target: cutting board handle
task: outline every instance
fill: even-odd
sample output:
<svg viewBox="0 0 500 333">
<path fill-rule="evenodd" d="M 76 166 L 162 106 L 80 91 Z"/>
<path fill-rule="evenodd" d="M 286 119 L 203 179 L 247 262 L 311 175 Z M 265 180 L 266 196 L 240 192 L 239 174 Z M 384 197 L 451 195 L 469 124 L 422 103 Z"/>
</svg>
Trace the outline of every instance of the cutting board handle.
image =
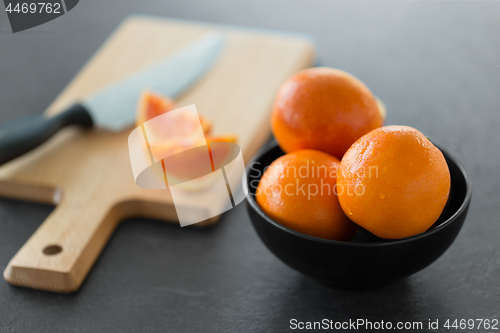
<svg viewBox="0 0 500 333">
<path fill-rule="evenodd" d="M 120 209 L 120 204 L 116 205 L 108 202 L 104 198 L 100 198 L 91 205 L 89 200 L 71 200 L 71 196 L 64 196 L 59 204 L 38 229 L 12 259 L 4 272 L 4 277 L 10 284 L 37 289 L 66 293 L 76 291 L 80 286 L 119 222 L 123 217 L 123 209 Z M 94 204 L 99 201 L 99 205 Z"/>
</svg>

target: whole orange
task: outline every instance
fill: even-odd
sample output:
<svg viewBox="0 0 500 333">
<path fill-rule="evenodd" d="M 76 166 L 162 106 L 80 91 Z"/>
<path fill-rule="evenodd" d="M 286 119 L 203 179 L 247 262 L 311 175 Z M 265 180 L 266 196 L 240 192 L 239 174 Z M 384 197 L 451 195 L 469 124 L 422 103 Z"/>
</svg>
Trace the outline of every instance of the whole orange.
<svg viewBox="0 0 500 333">
<path fill-rule="evenodd" d="M 333 240 L 348 240 L 352 238 L 358 227 L 348 219 L 341 208 L 336 195 L 336 176 L 339 165 L 338 159 L 325 153 L 313 150 L 300 150 L 280 157 L 269 166 L 263 175 L 256 191 L 256 200 L 260 207 L 266 214 L 279 223 L 289 228 L 308 235 Z"/>
<path fill-rule="evenodd" d="M 323 151 L 340 159 L 350 146 L 360 137 L 374 129 L 383 125 L 383 117 L 379 109 L 376 99 L 367 87 L 355 77 L 343 71 L 330 68 L 310 68 L 296 74 L 283 83 L 276 98 L 271 119 L 271 124 L 274 135 L 283 151 L 288 152 L 304 149 L 313 149 Z"/>
<path fill-rule="evenodd" d="M 397 239 L 417 235 L 427 230 L 439 217 L 447 202 L 450 190 L 450 172 L 443 154 L 420 132 L 412 127 L 402 126 L 386 126 L 372 131 L 355 142 L 343 157 L 338 175 L 338 197 L 343 210 L 350 219 L 377 236 L 386 239 Z"/>
</svg>

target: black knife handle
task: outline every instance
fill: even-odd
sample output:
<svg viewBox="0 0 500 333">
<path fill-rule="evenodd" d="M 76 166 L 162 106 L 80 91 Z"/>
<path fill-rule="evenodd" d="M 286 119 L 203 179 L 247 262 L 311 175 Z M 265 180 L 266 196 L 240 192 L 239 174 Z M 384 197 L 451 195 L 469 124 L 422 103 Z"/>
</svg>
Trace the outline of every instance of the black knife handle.
<svg viewBox="0 0 500 333">
<path fill-rule="evenodd" d="M 64 111 L 52 117 L 48 118 L 41 114 L 29 116 L 24 118 L 14 120 L 0 126 L 0 165 L 28 152 L 42 144 L 58 131 L 63 128 L 70 125 L 78 125 L 86 127 L 90 127 L 94 124 L 88 112 L 83 105 L 78 103 L 73 105 Z"/>
</svg>

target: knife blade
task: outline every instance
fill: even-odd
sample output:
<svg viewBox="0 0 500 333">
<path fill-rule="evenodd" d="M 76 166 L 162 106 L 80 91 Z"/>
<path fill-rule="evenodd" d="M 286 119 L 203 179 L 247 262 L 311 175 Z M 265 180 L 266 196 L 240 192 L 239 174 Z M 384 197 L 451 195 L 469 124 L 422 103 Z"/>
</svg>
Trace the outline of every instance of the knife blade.
<svg viewBox="0 0 500 333">
<path fill-rule="evenodd" d="M 52 117 L 47 117 L 42 114 L 32 115 L 22 119 L 17 119 L 0 126 L 0 165 L 5 163 L 35 148 L 44 142 L 61 129 L 67 126 L 76 125 L 87 127 L 95 126 L 114 132 L 120 131 L 134 124 L 137 104 L 141 91 L 146 88 L 174 99 L 178 97 L 187 90 L 211 68 L 218 58 L 223 48 L 224 40 L 222 33 L 213 30 L 194 40 L 165 59 L 149 66 L 131 75 L 120 81 L 105 87 L 82 101 L 74 104 L 62 112 Z"/>
</svg>

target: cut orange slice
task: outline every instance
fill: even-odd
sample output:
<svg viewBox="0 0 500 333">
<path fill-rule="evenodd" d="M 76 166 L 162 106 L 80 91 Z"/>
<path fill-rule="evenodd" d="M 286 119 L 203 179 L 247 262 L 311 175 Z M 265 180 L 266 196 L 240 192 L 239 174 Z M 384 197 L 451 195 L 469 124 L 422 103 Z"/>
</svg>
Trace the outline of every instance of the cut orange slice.
<svg viewBox="0 0 500 333">
<path fill-rule="evenodd" d="M 224 142 L 237 143 L 237 136 L 233 134 L 226 134 L 228 135 L 212 136 L 208 136 L 207 135 L 206 140 L 208 143 L 213 142 Z"/>
<path fill-rule="evenodd" d="M 211 160 L 214 171 L 222 167 L 236 156 L 234 156 L 236 145 L 220 144 L 217 143 L 237 143 L 237 135 L 222 135 L 220 136 L 207 137 L 206 139 Z"/>
<path fill-rule="evenodd" d="M 223 167 L 225 163 L 229 162 L 228 160 L 231 154 L 234 149 L 235 145 L 229 145 L 223 143 L 236 143 L 237 139 L 235 135 L 225 135 L 227 136 L 207 137 L 206 139 L 207 145 L 194 145 L 186 149 L 181 150 L 177 147 L 178 151 L 174 154 L 169 154 L 169 157 L 164 160 L 165 171 L 168 176 L 173 177 L 178 181 L 185 181 L 195 179 L 205 175 Z"/>
<path fill-rule="evenodd" d="M 175 104 L 173 100 L 167 97 L 157 95 L 149 91 L 144 91 L 141 95 L 137 109 L 136 124 L 138 126 L 142 125 L 145 122 L 169 111 L 175 109 Z"/>
<path fill-rule="evenodd" d="M 185 190 L 197 190 L 202 189 L 210 185 L 214 178 L 213 171 L 220 169 L 230 160 L 235 151 L 240 149 L 235 145 L 237 139 L 236 135 L 208 136 L 213 124 L 205 118 L 189 112 L 171 112 L 165 121 L 160 118 L 155 121 L 148 121 L 176 109 L 175 103 L 169 98 L 148 91 L 144 91 L 139 102 L 136 121 L 138 126 L 142 125 L 147 134 L 148 145 L 151 153 L 156 161 L 161 161 L 163 170 L 170 186 L 179 184 Z"/>
<path fill-rule="evenodd" d="M 139 126 L 147 121 L 159 116 L 176 108 L 175 102 L 168 97 L 153 93 L 147 90 L 142 93 L 138 106 L 136 120 L 136 125 Z M 209 133 L 212 127 L 212 123 L 208 120 L 200 116 L 199 119 L 201 123 L 202 128 L 205 134 Z M 157 135 L 161 136 L 163 132 L 169 130 L 168 128 L 164 129 L 160 128 L 159 127 Z"/>
<path fill-rule="evenodd" d="M 207 145 L 200 146 L 175 154 L 164 160 L 164 169 L 167 176 L 169 185 L 177 185 L 186 190 L 197 190 L 205 188 L 212 184 L 215 179 L 214 172 L 222 168 L 233 159 L 240 150 L 235 144 L 237 140 L 236 135 L 224 135 L 226 136 L 206 137 Z"/>
</svg>

